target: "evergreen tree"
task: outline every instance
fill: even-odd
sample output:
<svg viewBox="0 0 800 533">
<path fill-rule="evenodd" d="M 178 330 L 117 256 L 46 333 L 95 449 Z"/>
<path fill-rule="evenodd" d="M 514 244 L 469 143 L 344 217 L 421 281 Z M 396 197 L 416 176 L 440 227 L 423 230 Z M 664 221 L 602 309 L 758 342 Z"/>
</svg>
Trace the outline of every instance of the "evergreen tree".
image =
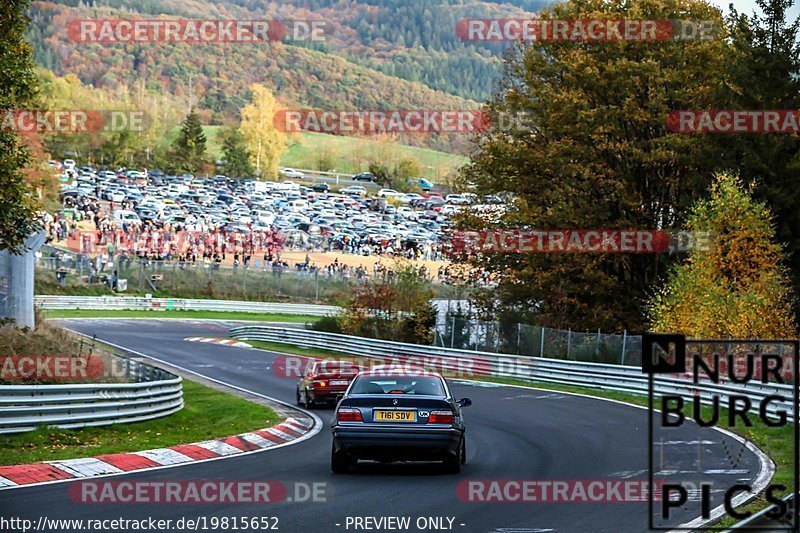
<svg viewBox="0 0 800 533">
<path fill-rule="evenodd" d="M 757 0 L 762 15 L 732 13 L 729 19 L 732 48 L 729 61 L 728 75 L 719 107 L 723 109 L 766 110 L 800 110 L 800 44 L 798 40 L 798 20 L 790 23 L 786 20 L 787 10 L 793 5 L 793 0 Z M 786 245 L 795 291 L 800 290 L 800 208 L 800 135 L 773 133 L 769 134 L 753 133 L 751 134 L 716 135 L 711 138 L 720 146 L 722 168 L 736 169 L 737 174 L 747 183 L 754 181 L 756 197 L 768 203 L 776 215 L 778 237 Z"/>
<path fill-rule="evenodd" d="M 248 150 L 246 144 L 243 134 L 237 127 L 226 128 L 221 134 L 222 140 L 222 149 L 224 162 L 224 171 L 227 176 L 233 178 L 241 178 L 254 176 L 255 170 L 250 160 L 252 156 Z"/>
<path fill-rule="evenodd" d="M 186 117 L 182 125 L 177 139 L 173 144 L 172 156 L 174 160 L 174 164 L 177 170 L 194 174 L 206 164 L 206 144 L 207 140 L 201 123 L 198 115 L 192 110 Z"/>
</svg>

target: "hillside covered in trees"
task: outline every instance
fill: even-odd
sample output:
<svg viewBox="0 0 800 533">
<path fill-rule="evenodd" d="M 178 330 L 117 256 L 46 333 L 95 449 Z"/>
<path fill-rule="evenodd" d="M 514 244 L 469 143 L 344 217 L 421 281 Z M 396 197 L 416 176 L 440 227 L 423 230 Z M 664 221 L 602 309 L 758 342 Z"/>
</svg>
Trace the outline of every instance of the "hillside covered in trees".
<svg viewBox="0 0 800 533">
<path fill-rule="evenodd" d="M 189 74 L 211 93 L 209 107 L 241 106 L 234 94 L 232 102 L 215 101 L 227 94 L 225 83 L 214 78 L 223 77 L 239 81 L 240 76 L 251 78 L 291 66 L 294 72 L 276 78 L 274 88 L 312 106 L 319 95 L 304 93 L 293 78 L 308 71 L 308 85 L 324 84 L 327 93 L 338 91 L 336 71 L 353 69 L 362 76 L 372 77 L 372 71 L 422 84 L 434 90 L 481 102 L 490 96 L 500 71 L 499 57 L 509 43 L 471 43 L 461 41 L 454 30 L 459 20 L 472 17 L 524 17 L 546 5 L 547 0 L 512 0 L 501 2 L 470 0 L 435 0 L 423 2 L 408 2 L 403 0 L 291 0 L 278 2 L 258 0 L 199 0 L 191 2 L 150 0 L 63 0 L 58 2 L 34 2 L 31 13 L 34 24 L 28 36 L 34 45 L 37 62 L 57 73 L 74 72 L 84 63 L 94 69 L 81 69 L 81 80 L 93 84 L 115 82 L 135 74 L 155 74 L 189 84 Z M 220 54 L 220 46 L 194 47 L 167 45 L 162 46 L 142 45 L 125 47 L 123 54 L 115 49 L 121 45 L 91 46 L 79 43 L 80 53 L 76 53 L 64 30 L 66 21 L 77 18 L 150 18 L 163 17 L 246 19 L 323 20 L 331 25 L 332 33 L 324 42 L 298 43 L 292 46 L 266 45 L 229 46 Z M 330 69 L 332 77 L 320 76 L 319 68 L 308 64 L 319 62 L 319 56 L 299 53 L 297 46 L 311 48 L 343 58 L 345 63 L 326 61 L 320 68 Z M 377 94 L 383 94 L 385 86 L 397 84 L 376 76 L 373 81 Z M 422 89 L 400 83 L 404 90 L 420 93 Z M 354 64 L 369 68 L 367 73 L 355 68 Z M 164 56 L 181 60 L 163 63 Z M 243 85 L 263 79 L 246 79 Z M 105 66 L 112 71 L 105 75 Z M 127 70 L 117 71 L 123 65 Z"/>
</svg>

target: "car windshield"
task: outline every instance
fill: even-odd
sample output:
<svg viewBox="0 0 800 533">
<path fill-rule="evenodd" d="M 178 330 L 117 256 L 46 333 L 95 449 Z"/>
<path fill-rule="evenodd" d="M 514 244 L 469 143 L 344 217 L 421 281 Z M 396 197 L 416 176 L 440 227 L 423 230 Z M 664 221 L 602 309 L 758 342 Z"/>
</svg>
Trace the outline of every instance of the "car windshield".
<svg viewBox="0 0 800 533">
<path fill-rule="evenodd" d="M 434 376 L 361 376 L 354 381 L 350 394 L 399 394 L 420 395 L 441 396 L 445 395 L 444 387 L 441 379 Z"/>
</svg>

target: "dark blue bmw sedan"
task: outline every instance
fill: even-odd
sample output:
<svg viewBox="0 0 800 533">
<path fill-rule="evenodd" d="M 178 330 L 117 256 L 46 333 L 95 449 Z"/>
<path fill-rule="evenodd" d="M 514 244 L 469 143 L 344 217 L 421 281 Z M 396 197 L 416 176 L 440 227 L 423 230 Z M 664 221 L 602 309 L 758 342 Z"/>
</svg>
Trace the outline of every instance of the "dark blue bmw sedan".
<svg viewBox="0 0 800 533">
<path fill-rule="evenodd" d="M 465 427 L 460 408 L 472 405 L 469 398 L 454 400 L 447 383 L 441 375 L 423 370 L 410 372 L 406 369 L 393 369 L 389 367 L 358 373 L 337 406 L 332 423 L 333 441 L 331 456 L 331 468 L 334 473 L 347 473 L 358 460 L 368 460 L 384 462 L 405 461 L 442 461 L 447 472 L 458 473 L 466 460 Z"/>
</svg>

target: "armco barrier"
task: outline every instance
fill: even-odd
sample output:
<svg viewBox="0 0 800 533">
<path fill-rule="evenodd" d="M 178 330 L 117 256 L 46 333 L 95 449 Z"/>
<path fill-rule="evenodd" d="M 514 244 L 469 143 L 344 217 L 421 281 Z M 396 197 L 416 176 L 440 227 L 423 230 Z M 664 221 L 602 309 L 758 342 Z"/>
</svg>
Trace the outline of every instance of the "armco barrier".
<svg viewBox="0 0 800 533">
<path fill-rule="evenodd" d="M 40 426 L 55 426 L 61 428 L 75 428 L 142 421 L 169 415 L 183 408 L 183 396 L 181 378 L 167 371 L 131 359 L 115 358 L 115 363 L 131 382 L 124 383 L 37 385 L 0 385 L 0 433 L 19 433 L 33 430 Z"/>
<path fill-rule="evenodd" d="M 323 305 L 279 303 L 248 301 L 235 301 L 192 299 L 160 298 L 152 298 L 121 296 L 35 296 L 35 306 L 45 310 L 77 310 L 81 309 L 104 310 L 184 310 L 259 313 L 294 314 L 294 315 L 325 316 L 338 312 L 339 308 L 335 306 Z"/>
<path fill-rule="evenodd" d="M 776 506 L 772 505 L 755 514 L 726 530 L 722 533 L 734 532 L 773 531 L 781 531 L 781 529 L 777 529 L 775 520 L 767 516 Z M 782 499 L 786 502 L 791 513 L 795 504 L 795 494 L 790 494 Z M 784 531 L 797 531 L 796 527 L 792 529 L 792 523 L 787 520 L 782 523 L 785 527 Z"/>
<path fill-rule="evenodd" d="M 363 357 L 390 357 L 406 362 L 437 360 L 436 368 L 451 372 L 455 375 L 486 375 L 531 381 L 573 385 L 644 395 L 648 394 L 648 379 L 640 367 L 603 364 L 433 347 L 297 329 L 254 325 L 231 328 L 231 337 L 244 340 L 258 340 L 332 350 Z M 745 394 L 751 399 L 753 410 L 757 411 L 760 401 L 767 396 L 781 395 L 786 401 L 771 403 L 767 413 L 774 414 L 782 410 L 792 419 L 793 411 L 791 385 L 748 383 L 743 385 L 724 381 L 695 385 L 679 376 L 660 376 L 654 379 L 654 389 L 660 394 L 693 395 L 708 404 L 714 396 L 725 398 L 730 394 Z"/>
</svg>

